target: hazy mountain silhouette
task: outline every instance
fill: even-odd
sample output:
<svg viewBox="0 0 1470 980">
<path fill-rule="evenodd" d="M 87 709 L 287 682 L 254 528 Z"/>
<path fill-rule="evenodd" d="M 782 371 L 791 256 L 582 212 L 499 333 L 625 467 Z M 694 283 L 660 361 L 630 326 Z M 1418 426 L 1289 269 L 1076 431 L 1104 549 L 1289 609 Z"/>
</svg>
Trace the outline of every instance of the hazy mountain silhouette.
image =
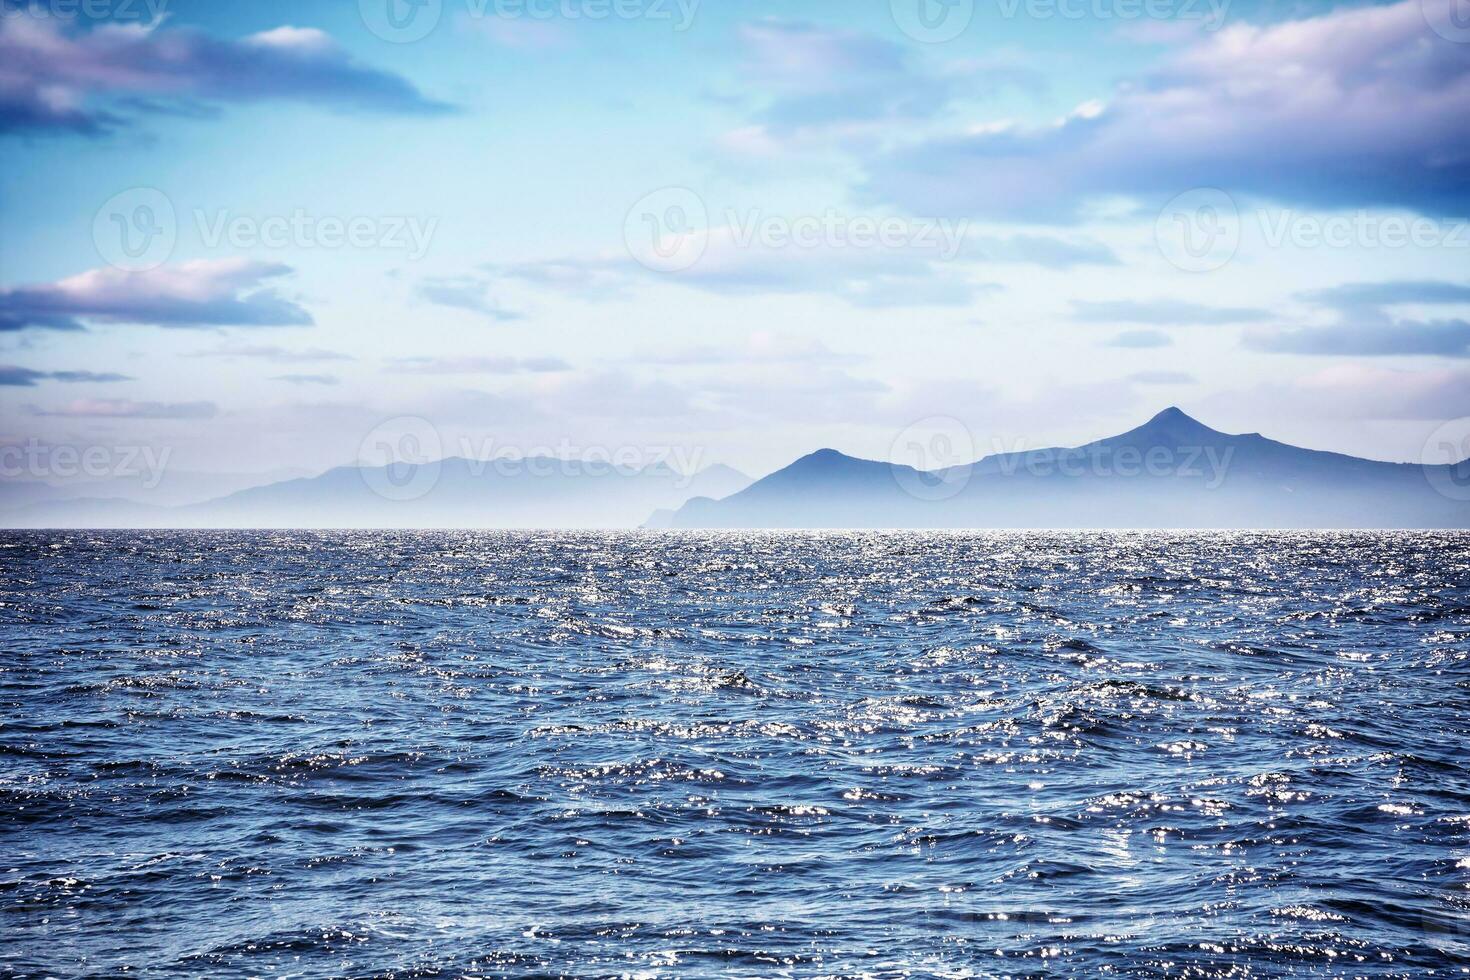
<svg viewBox="0 0 1470 980">
<path fill-rule="evenodd" d="M 665 520 L 666 526 L 682 528 L 719 527 L 1126 527 L 1151 528 L 1470 527 L 1470 504 L 1438 490 L 1446 486 L 1470 489 L 1470 460 L 1453 466 L 1384 463 L 1290 446 L 1256 434 L 1232 435 L 1216 431 L 1172 407 L 1133 430 L 1078 447 L 1044 449 L 990 456 L 973 463 L 927 473 L 902 465 L 853 458 L 831 449 L 818 450 L 723 500 L 693 499 Z"/>
<path fill-rule="evenodd" d="M 719 464 L 688 478 L 661 464 L 641 469 L 618 468 L 609 464 L 534 457 L 516 461 L 452 458 L 430 464 L 335 468 L 315 477 L 294 479 L 241 490 L 203 503 L 172 507 L 105 499 L 80 499 L 34 503 L 0 514 L 0 522 L 12 527 L 171 527 L 394 528 L 519 527 L 632 528 L 656 509 L 672 510 L 694 496 L 727 496 L 750 484 L 749 477 Z"/>
<path fill-rule="evenodd" d="M 1470 485 L 1470 460 L 1449 466 L 1386 463 L 1290 446 L 1255 434 L 1225 435 L 1172 407 L 1131 431 L 1083 445 L 994 455 L 962 466 L 926 472 L 908 466 L 854 458 L 832 449 L 819 450 L 756 482 L 726 466 L 713 466 L 688 479 L 662 464 L 639 470 L 541 457 L 514 462 L 450 458 L 434 464 L 335 468 L 315 477 L 284 480 L 184 506 L 161 506 L 123 499 L 40 499 L 31 484 L 0 495 L 0 523 L 12 527 L 194 527 L 407 528 L 506 527 L 620 528 L 638 526 L 682 528 L 1073 527 L 1265 528 L 1470 527 Z"/>
</svg>

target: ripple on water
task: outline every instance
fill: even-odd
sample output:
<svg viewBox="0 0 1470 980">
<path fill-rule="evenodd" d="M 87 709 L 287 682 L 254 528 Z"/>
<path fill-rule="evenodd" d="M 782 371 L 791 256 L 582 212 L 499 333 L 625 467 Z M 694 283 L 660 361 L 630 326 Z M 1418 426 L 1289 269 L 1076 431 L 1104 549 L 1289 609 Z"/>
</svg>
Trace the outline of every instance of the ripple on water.
<svg viewBox="0 0 1470 980">
<path fill-rule="evenodd" d="M 1470 968 L 1470 602 L 1470 534 L 1391 534 L 682 534 L 15 532 L 0 537 L 0 905 L 0 974 L 513 975 L 1451 976 Z"/>
</svg>

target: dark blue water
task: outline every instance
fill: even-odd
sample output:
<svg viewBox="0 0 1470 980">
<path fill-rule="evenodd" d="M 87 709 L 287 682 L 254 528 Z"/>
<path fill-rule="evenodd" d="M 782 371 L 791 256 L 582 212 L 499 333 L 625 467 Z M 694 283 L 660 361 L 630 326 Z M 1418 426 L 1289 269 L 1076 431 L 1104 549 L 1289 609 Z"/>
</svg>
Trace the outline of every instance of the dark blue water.
<svg viewBox="0 0 1470 980">
<path fill-rule="evenodd" d="M 9 533 L 0 539 L 0 971 L 7 975 L 434 976 L 1446 976 L 1470 970 L 1470 535 L 907 534 L 743 535 L 144 533 Z"/>
</svg>

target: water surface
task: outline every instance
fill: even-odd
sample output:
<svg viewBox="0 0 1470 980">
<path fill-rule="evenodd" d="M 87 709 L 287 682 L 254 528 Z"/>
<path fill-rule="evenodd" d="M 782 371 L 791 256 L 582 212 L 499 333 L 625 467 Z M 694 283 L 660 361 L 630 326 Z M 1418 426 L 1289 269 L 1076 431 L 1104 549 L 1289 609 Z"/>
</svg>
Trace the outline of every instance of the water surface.
<svg viewBox="0 0 1470 980">
<path fill-rule="evenodd" d="M 1462 975 L 1470 966 L 1470 534 L 678 534 L 9 532 L 0 538 L 0 966 L 4 975 L 437 976 L 555 975 L 1408 977 Z"/>
</svg>

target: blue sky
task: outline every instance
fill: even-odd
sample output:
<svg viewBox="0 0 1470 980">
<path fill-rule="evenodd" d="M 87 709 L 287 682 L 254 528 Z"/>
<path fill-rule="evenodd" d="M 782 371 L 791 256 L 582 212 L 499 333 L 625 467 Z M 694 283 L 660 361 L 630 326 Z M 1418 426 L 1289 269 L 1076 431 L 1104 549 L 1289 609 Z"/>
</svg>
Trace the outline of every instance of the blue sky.
<svg viewBox="0 0 1470 980">
<path fill-rule="evenodd" d="M 1086 441 L 1178 404 L 1217 427 L 1386 459 L 1418 459 L 1430 431 L 1470 412 L 1470 31 L 1451 0 L 1369 5 L 1208 3 L 1203 0 L 892 0 L 717 4 L 708 0 L 447 0 L 222 4 L 169 0 L 150 22 L 144 0 L 4 1 L 0 21 L 0 215 L 0 443 L 169 447 L 175 466 L 218 471 L 318 470 L 352 460 L 381 427 L 431 426 L 445 452 L 683 446 L 758 474 L 824 444 L 858 455 L 896 459 L 912 431 L 961 432 L 975 452 Z"/>
</svg>

